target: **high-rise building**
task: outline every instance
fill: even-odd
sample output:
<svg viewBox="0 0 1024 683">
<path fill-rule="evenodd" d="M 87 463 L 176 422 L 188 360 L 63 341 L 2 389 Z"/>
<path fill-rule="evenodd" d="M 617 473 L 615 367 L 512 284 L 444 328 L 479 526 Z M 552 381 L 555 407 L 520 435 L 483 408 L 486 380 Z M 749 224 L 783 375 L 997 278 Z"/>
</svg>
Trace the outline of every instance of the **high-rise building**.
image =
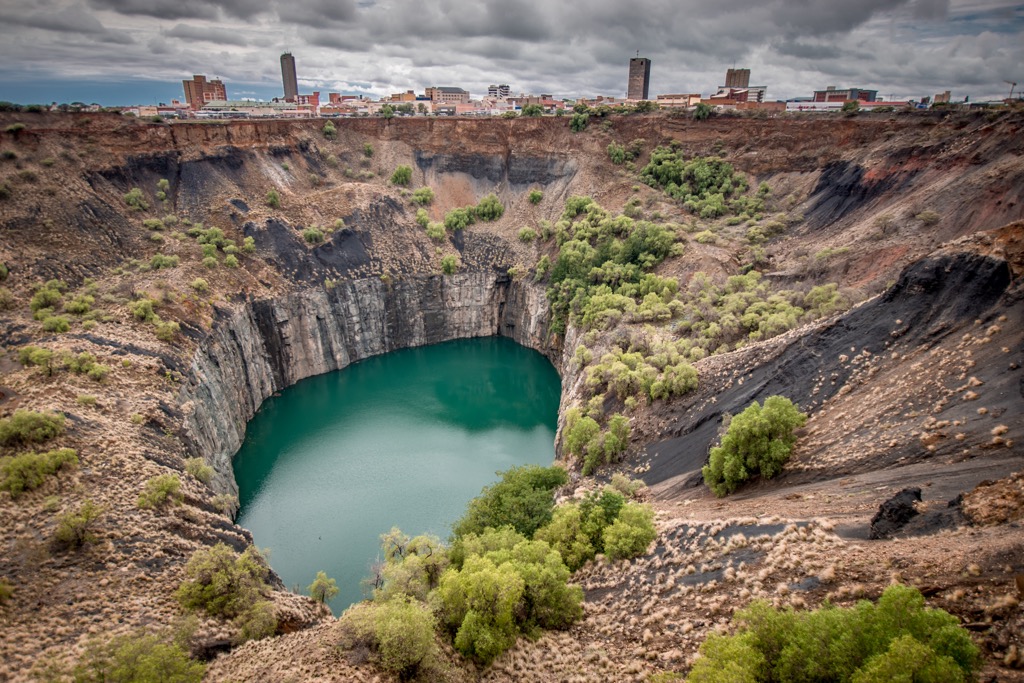
<svg viewBox="0 0 1024 683">
<path fill-rule="evenodd" d="M 204 75 L 194 75 L 192 80 L 183 80 L 183 85 L 186 101 L 191 109 L 200 109 L 208 102 L 216 100 L 227 100 L 226 88 L 221 80 L 217 79 L 208 81 Z"/>
<path fill-rule="evenodd" d="M 495 85 L 493 84 L 488 86 L 488 97 L 499 99 L 505 99 L 511 96 L 511 89 L 509 84 L 501 84 Z"/>
<path fill-rule="evenodd" d="M 651 60 L 645 58 L 638 57 L 630 59 L 628 84 L 627 93 L 627 99 L 632 100 L 647 100 L 649 96 L 649 87 Z"/>
<path fill-rule="evenodd" d="M 294 57 L 289 53 L 286 52 L 280 57 L 284 91 L 285 100 L 291 102 L 296 101 L 298 94 L 298 90 L 295 61 Z"/>
<path fill-rule="evenodd" d="M 749 84 L 750 73 L 750 69 L 737 69 L 731 68 L 727 70 L 725 88 L 748 88 Z"/>
</svg>

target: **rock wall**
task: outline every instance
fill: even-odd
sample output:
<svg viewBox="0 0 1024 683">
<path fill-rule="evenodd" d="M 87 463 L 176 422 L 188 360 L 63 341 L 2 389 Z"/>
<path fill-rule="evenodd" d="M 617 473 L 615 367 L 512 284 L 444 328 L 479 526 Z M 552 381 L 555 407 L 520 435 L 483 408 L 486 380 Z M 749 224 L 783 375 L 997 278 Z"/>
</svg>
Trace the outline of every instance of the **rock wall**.
<svg viewBox="0 0 1024 683">
<path fill-rule="evenodd" d="M 331 290 L 315 289 L 300 291 L 277 299 L 252 301 L 238 307 L 231 316 L 220 322 L 195 352 L 180 398 L 185 414 L 186 431 L 196 454 L 205 458 L 216 470 L 216 490 L 238 494 L 231 462 L 243 439 L 247 423 L 267 397 L 307 377 L 343 368 L 353 362 L 398 349 L 434 344 L 450 340 L 500 334 L 548 356 L 559 371 L 562 365 L 559 347 L 547 346 L 547 302 L 543 286 L 492 272 L 480 271 L 448 276 L 409 276 L 390 283 L 375 278 L 344 281 Z"/>
</svg>

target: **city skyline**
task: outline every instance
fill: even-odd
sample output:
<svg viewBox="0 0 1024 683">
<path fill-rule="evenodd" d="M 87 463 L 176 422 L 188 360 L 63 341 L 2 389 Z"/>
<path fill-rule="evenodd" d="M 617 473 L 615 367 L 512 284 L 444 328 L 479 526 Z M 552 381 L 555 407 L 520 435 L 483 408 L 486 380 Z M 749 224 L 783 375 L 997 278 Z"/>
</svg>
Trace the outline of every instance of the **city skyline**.
<svg viewBox="0 0 1024 683">
<path fill-rule="evenodd" d="M 0 99 L 21 102 L 80 101 L 114 105 L 182 99 L 181 82 L 197 73 L 224 80 L 233 97 L 263 99 L 282 97 L 280 54 L 290 51 L 296 58 L 299 92 L 328 91 L 377 96 L 435 85 L 463 87 L 479 99 L 492 83 L 511 83 L 513 93 L 553 92 L 558 97 L 625 96 L 627 64 L 638 48 L 652 63 L 649 94 L 715 91 L 729 67 L 750 68 L 752 80 L 768 86 L 768 100 L 806 96 L 829 85 L 877 89 L 881 98 L 917 98 L 952 89 L 955 100 L 1005 98 L 1010 87 L 1003 80 L 1024 81 L 1024 4 L 999 0 L 872 0 L 854 5 L 833 0 L 776 0 L 766 3 L 732 0 L 713 4 L 656 0 L 544 3 L 539 0 L 486 1 L 466 7 L 452 0 L 289 0 L 144 0 L 0 0 Z"/>
</svg>

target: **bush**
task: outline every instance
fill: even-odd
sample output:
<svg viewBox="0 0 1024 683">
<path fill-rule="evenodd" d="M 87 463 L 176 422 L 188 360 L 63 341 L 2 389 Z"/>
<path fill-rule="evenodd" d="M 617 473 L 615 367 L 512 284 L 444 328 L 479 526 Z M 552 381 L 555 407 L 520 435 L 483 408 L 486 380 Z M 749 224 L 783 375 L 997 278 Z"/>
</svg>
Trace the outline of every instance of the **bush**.
<svg viewBox="0 0 1024 683">
<path fill-rule="evenodd" d="M 722 497 L 733 491 L 743 482 L 752 476 L 760 474 L 767 479 L 778 474 L 789 457 L 792 447 L 796 440 L 793 431 L 804 424 L 807 418 L 789 399 L 781 396 L 773 396 L 765 399 L 763 408 L 755 401 L 737 416 L 733 417 L 719 446 L 712 448 L 708 464 L 702 470 L 704 480 L 717 497 Z"/>
<path fill-rule="evenodd" d="M 152 634 L 141 632 L 133 634 L 118 636 L 106 643 L 89 643 L 82 658 L 72 671 L 72 679 L 77 682 L 101 681 L 105 683 L 200 683 L 205 672 L 205 665 L 191 660 L 187 652 L 178 645 L 164 642 Z"/>
<path fill-rule="evenodd" d="M 442 257 L 440 264 L 441 266 L 442 273 L 446 275 L 451 275 L 458 271 L 459 263 L 458 257 L 457 256 L 449 254 Z"/>
<path fill-rule="evenodd" d="M 158 339 L 165 342 L 171 342 L 173 340 L 180 330 L 180 326 L 178 322 L 174 321 L 157 321 L 155 325 L 155 334 Z"/>
<path fill-rule="evenodd" d="M 527 465 L 499 472 L 501 479 L 496 483 L 484 488 L 480 495 L 471 500 L 464 515 L 453 526 L 453 537 L 457 539 L 469 533 L 481 534 L 487 528 L 511 527 L 528 538 L 532 538 L 535 531 L 551 519 L 554 490 L 568 482 L 568 475 L 563 468 L 556 466 L 546 468 L 534 465 Z"/>
<path fill-rule="evenodd" d="M 423 187 L 413 191 L 412 200 L 415 204 L 424 205 L 428 205 L 432 203 L 435 196 L 433 190 L 429 187 Z"/>
<path fill-rule="evenodd" d="M 411 182 L 412 170 L 410 166 L 406 165 L 399 165 L 395 170 L 390 178 L 390 182 L 395 185 L 406 186 Z"/>
<path fill-rule="evenodd" d="M 417 210 L 415 218 L 415 222 L 423 228 L 427 228 L 430 221 L 428 212 L 425 209 L 421 208 Z"/>
<path fill-rule="evenodd" d="M 250 236 L 246 236 L 243 240 L 243 244 L 241 248 L 244 254 L 249 254 L 254 253 L 256 249 L 254 237 Z"/>
<path fill-rule="evenodd" d="M 538 237 L 536 231 L 528 227 L 524 227 L 519 231 L 518 235 L 518 239 L 522 242 L 526 243 L 530 243 Z"/>
<path fill-rule="evenodd" d="M 429 222 L 426 228 L 426 233 L 429 238 L 435 241 L 440 241 L 444 239 L 446 235 L 446 231 L 444 225 L 438 222 Z"/>
<path fill-rule="evenodd" d="M 692 115 L 693 120 L 702 121 L 706 120 L 712 116 L 714 109 L 709 105 L 701 102 L 696 105 Z"/>
<path fill-rule="evenodd" d="M 144 195 L 140 188 L 134 186 L 129 192 L 125 194 L 123 198 L 126 204 L 134 210 L 139 211 L 145 211 L 149 209 L 149 206 L 145 199 Z"/>
<path fill-rule="evenodd" d="M 733 636 L 711 635 L 700 649 L 702 656 L 696 662 L 687 680 L 696 683 L 712 683 L 743 680 L 804 681 L 851 681 L 855 683 L 881 683 L 885 681 L 971 681 L 980 664 L 979 650 L 955 617 L 942 610 L 925 607 L 923 598 L 916 588 L 896 584 L 888 587 L 876 605 L 864 600 L 851 608 L 838 608 L 827 605 L 815 611 L 797 612 L 791 608 L 781 611 L 762 601 L 755 602 L 734 616 L 740 630 Z"/>
<path fill-rule="evenodd" d="M 535 205 L 540 203 L 543 199 L 544 194 L 541 190 L 535 189 L 530 191 L 528 195 L 528 199 L 530 203 Z"/>
<path fill-rule="evenodd" d="M 498 219 L 504 214 L 504 207 L 496 195 L 491 193 L 480 200 L 475 209 L 475 215 L 479 220 L 486 221 L 493 221 Z"/>
<path fill-rule="evenodd" d="M 625 503 L 625 497 L 616 491 L 607 488 L 601 492 L 590 492 L 579 502 L 563 503 L 555 508 L 550 523 L 537 530 L 535 540 L 544 540 L 558 551 L 569 569 L 574 572 L 598 553 L 605 552 L 604 532 L 617 518 Z"/>
<path fill-rule="evenodd" d="M 446 213 L 444 220 L 444 225 L 447 230 L 452 231 L 462 230 L 472 224 L 474 219 L 472 208 L 461 208 L 453 209 Z"/>
<path fill-rule="evenodd" d="M 54 545 L 59 549 L 77 549 L 88 543 L 94 543 L 98 540 L 93 531 L 94 525 L 102 516 L 104 509 L 87 499 L 77 510 L 64 513 L 58 516 L 56 529 L 54 533 Z"/>
<path fill-rule="evenodd" d="M 209 283 L 203 278 L 197 278 L 192 281 L 190 285 L 193 290 L 199 293 L 204 293 L 208 292 L 209 288 Z"/>
<path fill-rule="evenodd" d="M 91 310 L 91 306 L 95 303 L 95 298 L 87 294 L 80 294 L 65 304 L 64 308 L 65 312 L 75 315 L 83 315 L 87 313 Z"/>
<path fill-rule="evenodd" d="M 916 219 L 920 221 L 927 226 L 933 226 L 941 220 L 941 215 L 932 210 L 926 210 L 916 215 Z"/>
<path fill-rule="evenodd" d="M 74 469 L 79 463 L 75 449 L 63 448 L 42 453 L 26 452 L 13 457 L 0 458 L 0 490 L 7 490 L 14 499 L 22 493 L 36 489 L 43 484 L 48 476 L 56 475 L 57 471 Z"/>
<path fill-rule="evenodd" d="M 638 556 L 644 553 L 649 545 L 657 536 L 653 521 L 654 517 L 652 509 L 647 504 L 626 503 L 620 511 L 616 519 L 604 532 L 604 552 L 611 559 L 626 559 Z"/>
<path fill-rule="evenodd" d="M 42 320 L 42 326 L 45 331 L 57 333 L 62 333 L 67 332 L 70 328 L 70 322 L 66 316 L 48 316 Z"/>
<path fill-rule="evenodd" d="M 30 345 L 19 349 L 19 362 L 26 367 L 37 366 L 41 368 L 44 375 L 51 376 L 56 369 L 54 362 L 54 354 L 51 350 Z"/>
<path fill-rule="evenodd" d="M 303 237 L 306 242 L 312 244 L 317 244 L 324 241 L 324 235 L 322 231 L 315 227 L 310 227 L 303 230 Z"/>
<path fill-rule="evenodd" d="M 186 578 L 174 595 L 186 610 L 202 610 L 213 616 L 236 618 L 242 616 L 270 592 L 266 582 L 270 571 L 265 560 L 256 548 L 250 546 L 239 556 L 230 547 L 222 542 L 212 547 L 197 551 L 190 559 L 185 569 Z"/>
<path fill-rule="evenodd" d="M 350 648 L 356 645 L 366 645 L 373 653 L 375 663 L 384 670 L 399 676 L 404 680 L 431 666 L 439 655 L 435 641 L 435 619 L 430 609 L 422 603 L 407 597 L 397 597 L 386 601 L 357 604 L 348 609 L 339 620 L 343 645 Z"/>
<path fill-rule="evenodd" d="M 148 298 L 144 298 L 128 303 L 129 310 L 135 319 L 144 322 L 155 322 L 158 318 L 154 310 L 156 301 Z"/>
<path fill-rule="evenodd" d="M 336 138 L 337 132 L 336 128 L 331 121 L 326 121 L 322 129 L 323 136 L 327 139 L 332 140 Z"/>
<path fill-rule="evenodd" d="M 205 268 L 211 269 L 216 268 L 218 264 L 217 258 L 213 256 L 207 256 L 202 259 L 202 263 Z"/>
<path fill-rule="evenodd" d="M 278 209 L 281 205 L 280 196 L 277 191 L 272 189 L 266 193 L 265 200 L 267 205 L 274 209 Z"/>
<path fill-rule="evenodd" d="M 0 310 L 8 310 L 12 308 L 14 303 L 14 298 L 10 290 L 5 287 L 0 287 Z"/>
<path fill-rule="evenodd" d="M 160 507 L 166 504 L 179 505 L 183 502 L 184 495 L 181 490 L 181 481 L 177 474 L 164 474 L 147 480 L 137 502 L 138 508 L 147 509 Z"/>
<path fill-rule="evenodd" d="M 0 578 L 0 605 L 7 603 L 14 596 L 14 590 L 10 583 L 5 579 Z"/>
<path fill-rule="evenodd" d="M 237 268 L 239 264 L 238 258 L 233 254 L 229 254 L 224 258 L 224 263 L 225 267 L 232 268 Z"/>
<path fill-rule="evenodd" d="M 587 113 L 574 113 L 571 118 L 570 123 L 570 130 L 574 133 L 583 132 L 587 127 L 589 116 Z"/>
<path fill-rule="evenodd" d="M 185 468 L 187 473 L 202 483 L 207 485 L 211 482 L 215 472 L 213 467 L 206 463 L 204 459 L 200 457 L 186 459 Z"/>
<path fill-rule="evenodd" d="M 179 265 L 180 259 L 177 255 L 167 255 L 158 253 L 151 258 L 150 267 L 155 270 L 174 268 Z"/>
<path fill-rule="evenodd" d="M 374 149 L 370 143 L 365 143 L 363 147 L 363 151 L 364 157 L 368 158 L 372 158 L 374 154 Z"/>
<path fill-rule="evenodd" d="M 607 149 L 610 159 L 614 164 L 619 165 L 623 164 L 626 160 L 626 151 L 625 147 L 612 141 L 609 145 Z"/>
<path fill-rule="evenodd" d="M 57 413 L 42 413 L 25 410 L 16 410 L 12 417 L 0 419 L 0 446 L 17 446 L 43 442 L 63 434 L 65 418 L 63 414 Z"/>
<path fill-rule="evenodd" d="M 34 312 L 47 308 L 53 309 L 60 304 L 62 299 L 61 291 L 62 287 L 48 283 L 36 290 L 30 301 L 30 309 Z"/>
</svg>

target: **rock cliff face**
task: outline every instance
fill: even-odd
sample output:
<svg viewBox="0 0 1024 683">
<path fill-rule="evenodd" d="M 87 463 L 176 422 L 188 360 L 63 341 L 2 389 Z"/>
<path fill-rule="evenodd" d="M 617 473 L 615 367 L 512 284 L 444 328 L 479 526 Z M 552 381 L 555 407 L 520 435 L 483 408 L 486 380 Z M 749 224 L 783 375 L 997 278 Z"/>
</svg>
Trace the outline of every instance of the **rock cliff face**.
<svg viewBox="0 0 1024 683">
<path fill-rule="evenodd" d="M 334 289 L 304 290 L 276 299 L 247 302 L 218 324 L 193 357 L 188 379 L 180 395 L 186 416 L 186 431 L 195 451 L 216 468 L 218 490 L 238 493 L 230 461 L 243 439 L 247 422 L 268 396 L 307 377 L 343 368 L 351 363 L 382 353 L 457 339 L 500 334 L 547 355 L 560 370 L 559 348 L 547 346 L 547 306 L 544 287 L 491 272 L 481 271 L 449 276 L 412 276 L 388 283 L 376 278 L 340 282 Z"/>
</svg>

